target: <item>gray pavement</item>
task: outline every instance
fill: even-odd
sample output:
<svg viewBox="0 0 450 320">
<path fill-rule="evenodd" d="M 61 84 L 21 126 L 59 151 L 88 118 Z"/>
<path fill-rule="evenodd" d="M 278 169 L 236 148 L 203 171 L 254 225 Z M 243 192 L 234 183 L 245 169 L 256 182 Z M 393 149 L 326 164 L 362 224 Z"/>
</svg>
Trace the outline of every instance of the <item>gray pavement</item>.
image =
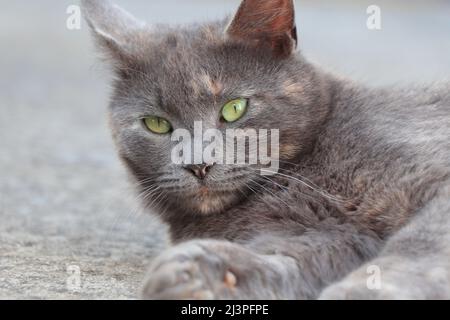
<svg viewBox="0 0 450 320">
<path fill-rule="evenodd" d="M 65 29 L 66 7 L 77 2 L 68 0 L 12 1 L 1 0 L 0 5 L 0 91 L 0 299 L 135 299 L 147 265 L 154 255 L 167 246 L 165 228 L 149 214 L 141 212 L 111 143 L 105 117 L 109 89 L 107 69 L 96 61 L 92 45 L 85 24 L 79 32 Z M 308 58 L 327 69 L 370 85 L 393 85 L 406 82 L 425 83 L 450 77 L 450 1 L 312 1 L 297 1 L 301 49 Z M 233 11 L 239 1 L 190 0 L 138 1 L 116 0 L 120 4 L 151 22 L 184 23 L 217 18 Z M 366 27 L 366 7 L 375 3 L 382 8 L 382 31 L 369 31 Z M 76 287 L 73 276 L 70 265 L 80 268 L 80 288 Z"/>
</svg>

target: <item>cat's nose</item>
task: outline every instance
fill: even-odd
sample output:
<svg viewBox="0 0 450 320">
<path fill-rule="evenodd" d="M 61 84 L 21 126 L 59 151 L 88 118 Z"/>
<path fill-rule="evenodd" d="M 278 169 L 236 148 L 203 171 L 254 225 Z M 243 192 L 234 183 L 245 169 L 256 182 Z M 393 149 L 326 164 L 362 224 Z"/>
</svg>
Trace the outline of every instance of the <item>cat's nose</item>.
<svg viewBox="0 0 450 320">
<path fill-rule="evenodd" d="M 201 180 L 205 179 L 208 173 L 215 164 L 207 164 L 203 163 L 205 164 L 195 165 L 186 165 L 184 168 L 192 173 L 198 178 Z"/>
</svg>

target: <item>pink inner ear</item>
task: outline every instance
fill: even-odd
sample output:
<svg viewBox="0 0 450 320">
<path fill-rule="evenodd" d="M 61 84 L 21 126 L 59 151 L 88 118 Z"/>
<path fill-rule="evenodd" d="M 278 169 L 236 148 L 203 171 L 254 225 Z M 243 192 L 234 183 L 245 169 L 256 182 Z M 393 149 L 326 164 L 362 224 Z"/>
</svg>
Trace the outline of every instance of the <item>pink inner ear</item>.
<svg viewBox="0 0 450 320">
<path fill-rule="evenodd" d="M 291 32 L 294 27 L 294 7 L 293 0 L 244 0 L 232 22 L 228 31 L 234 35 L 249 35 L 252 33 L 262 33 L 272 34 L 275 36 Z"/>
<path fill-rule="evenodd" d="M 242 3 L 227 32 L 232 38 L 249 41 L 267 39 L 273 49 L 282 48 L 286 49 L 296 43 L 295 20 L 294 5 L 293 0 L 244 0 Z"/>
<path fill-rule="evenodd" d="M 282 0 L 278 1 L 272 1 L 274 2 L 278 2 L 279 6 L 275 8 L 271 7 L 267 9 L 271 10 L 275 10 L 279 7 L 279 14 L 275 15 L 271 24 L 270 28 L 273 32 L 281 34 L 291 32 L 294 26 L 294 7 L 292 1 L 288 0 Z"/>
</svg>

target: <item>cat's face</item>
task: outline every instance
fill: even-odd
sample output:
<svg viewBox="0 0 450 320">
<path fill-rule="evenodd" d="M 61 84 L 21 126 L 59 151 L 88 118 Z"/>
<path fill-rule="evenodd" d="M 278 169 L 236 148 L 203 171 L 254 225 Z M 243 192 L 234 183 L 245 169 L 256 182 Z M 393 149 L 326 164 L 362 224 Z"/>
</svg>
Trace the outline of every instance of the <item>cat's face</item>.
<svg viewBox="0 0 450 320">
<path fill-rule="evenodd" d="M 144 26 L 117 8 L 112 9 L 103 1 L 85 1 L 84 5 L 91 25 L 99 42 L 114 63 L 116 73 L 115 88 L 110 110 L 111 124 L 120 155 L 139 184 L 145 203 L 160 209 L 176 208 L 181 212 L 208 214 L 218 213 L 244 201 L 249 194 L 260 189 L 270 178 L 261 177 L 260 165 L 207 163 L 192 166 L 174 163 L 172 153 L 177 142 L 172 139 L 172 131 L 183 128 L 194 135 L 194 122 L 201 123 L 204 131 L 208 129 L 218 129 L 225 138 L 227 129 L 276 129 L 280 131 L 279 154 L 281 166 L 297 157 L 310 144 L 316 133 L 318 125 L 325 115 L 321 80 L 304 61 L 292 53 L 296 41 L 292 1 L 245 1 L 231 24 L 219 23 L 188 28 L 153 28 Z M 267 7 L 261 8 L 261 2 L 267 6 L 276 4 L 279 14 L 265 20 L 260 17 L 253 25 L 249 17 L 254 17 L 255 10 L 267 11 Z M 236 100 L 242 112 L 228 116 L 226 107 L 233 106 L 236 113 Z M 262 21 L 271 25 L 270 29 L 262 33 L 253 31 L 265 29 L 257 21 Z M 116 27 L 117 20 L 122 29 Z M 281 16 L 283 23 L 277 23 Z M 257 152 L 251 148 L 249 152 Z"/>
</svg>

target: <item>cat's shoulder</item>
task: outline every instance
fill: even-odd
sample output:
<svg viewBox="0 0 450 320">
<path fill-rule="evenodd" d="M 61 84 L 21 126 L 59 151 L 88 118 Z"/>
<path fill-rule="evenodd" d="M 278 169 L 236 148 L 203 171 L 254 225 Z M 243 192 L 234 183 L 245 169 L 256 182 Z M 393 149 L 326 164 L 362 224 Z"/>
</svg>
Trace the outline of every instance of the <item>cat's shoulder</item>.
<svg viewBox="0 0 450 320">
<path fill-rule="evenodd" d="M 429 109 L 432 113 L 437 112 L 447 112 L 450 117 L 450 81 L 442 81 L 424 85 L 425 84 L 396 85 L 388 87 L 371 87 L 360 85 L 348 81 L 341 85 L 341 90 L 338 92 L 336 104 L 343 110 L 347 110 L 350 112 L 356 112 L 359 110 L 366 113 L 371 114 L 375 112 L 388 113 L 420 112 Z"/>
</svg>

